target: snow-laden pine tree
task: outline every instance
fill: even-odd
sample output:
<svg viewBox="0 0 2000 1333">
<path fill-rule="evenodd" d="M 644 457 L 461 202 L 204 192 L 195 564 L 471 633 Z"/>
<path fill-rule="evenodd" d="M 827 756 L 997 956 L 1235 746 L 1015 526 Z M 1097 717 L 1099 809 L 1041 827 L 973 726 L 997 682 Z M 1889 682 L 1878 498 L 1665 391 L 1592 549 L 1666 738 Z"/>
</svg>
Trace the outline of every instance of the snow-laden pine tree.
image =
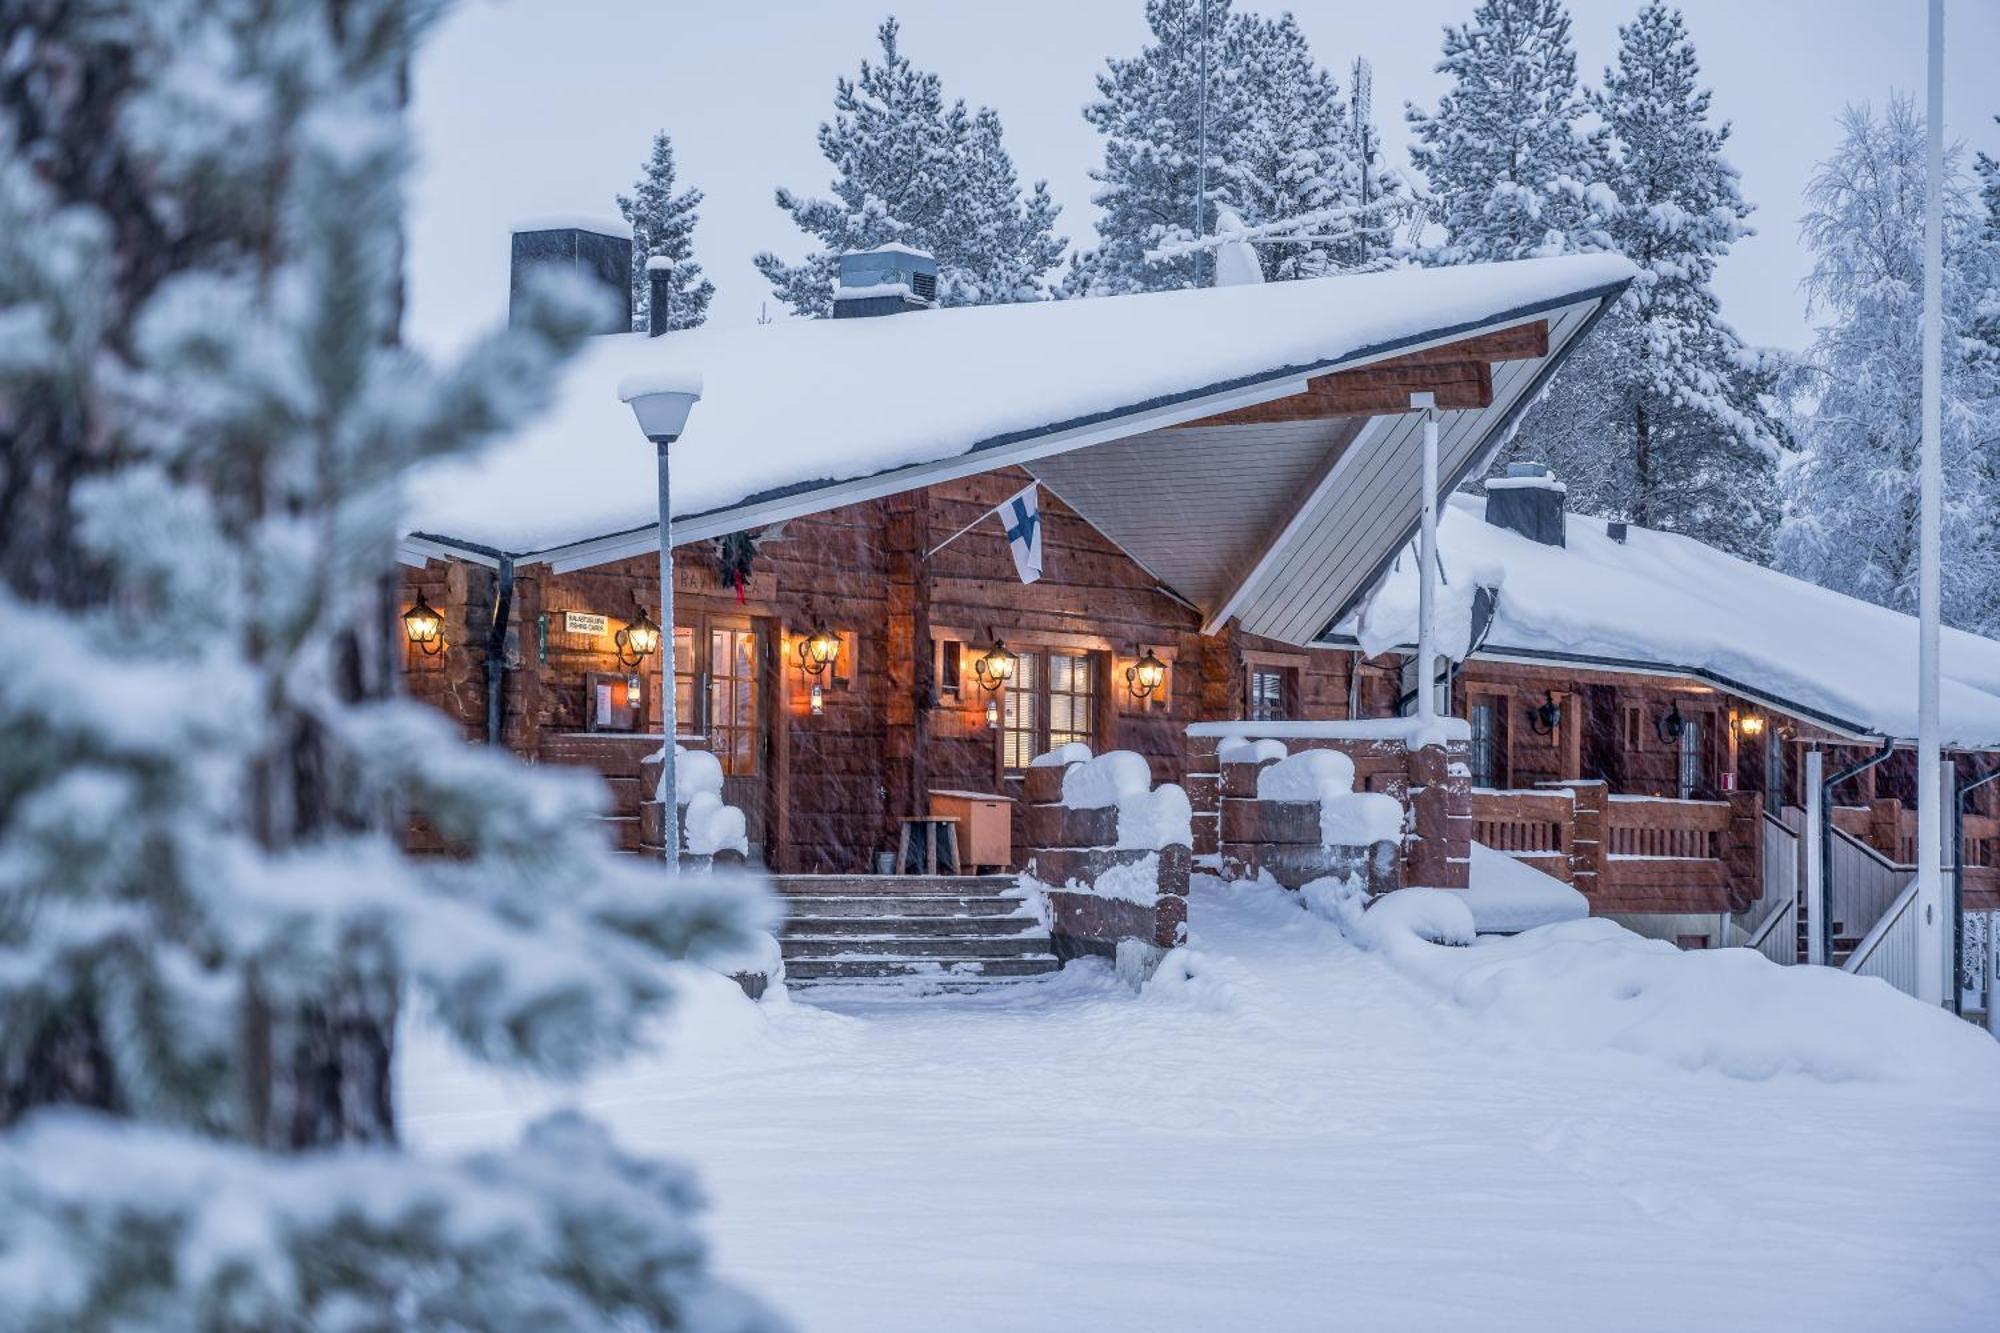
<svg viewBox="0 0 2000 1333">
<path fill-rule="evenodd" d="M 940 305 L 988 304 L 1040 299 L 1048 295 L 1047 276 L 1059 262 L 1067 241 L 1053 232 L 1057 210 L 1042 181 L 1023 194 L 995 112 L 985 107 L 970 113 L 962 101 L 946 103 L 938 75 L 917 69 L 899 47 L 899 23 L 891 16 L 877 29 L 880 63 L 863 60 L 857 80 L 837 79 L 834 119 L 818 128 L 819 149 L 836 171 L 831 198 L 802 197 L 781 186 L 776 192 L 777 205 L 823 247 L 793 265 L 766 251 L 753 260 L 779 297 L 799 315 L 829 315 L 838 254 L 896 242 L 930 252 L 938 261 Z"/>
<path fill-rule="evenodd" d="M 1147 257 L 1214 230 L 1223 211 L 1249 228 L 1310 216 L 1309 233 L 1335 238 L 1309 245 L 1271 244 L 1257 247 L 1265 278 L 1276 280 L 1384 264 L 1404 201 L 1399 183 L 1361 143 L 1353 118 L 1367 110 L 1342 97 L 1338 81 L 1315 62 L 1303 31 L 1289 13 L 1275 20 L 1234 12 L 1228 0 L 1148 0 L 1145 13 L 1152 40 L 1134 57 L 1111 57 L 1097 77 L 1098 99 L 1084 107 L 1084 117 L 1105 139 L 1103 164 L 1091 172 L 1100 187 L 1092 199 L 1104 209 L 1095 249 L 1077 256 L 1064 287 L 1072 295 L 1100 295 L 1181 288 L 1208 281 L 1213 261 L 1205 250 Z M 1207 89 L 1203 94 L 1203 43 L 1207 46 Z M 1205 141 L 1207 171 L 1200 171 Z"/>
<path fill-rule="evenodd" d="M 1527 418 L 1507 457 L 1540 457 L 1569 483 L 1572 503 L 1580 510 L 1678 531 L 1753 559 L 1767 560 L 1778 513 L 1776 470 L 1783 432 L 1775 417 L 1775 368 L 1747 348 L 1723 318 L 1711 284 L 1716 264 L 1749 229 L 1735 171 L 1723 156 L 1730 126 L 1713 123 L 1696 53 L 1679 11 L 1654 0 L 1621 30 L 1618 56 L 1591 101 L 1603 125 L 1607 182 L 1617 202 L 1600 210 L 1611 244 L 1639 267 L 1639 276 Z"/>
<path fill-rule="evenodd" d="M 1842 143 L 1817 167 L 1807 187 L 1803 235 L 1815 258 L 1806 286 L 1812 314 L 1824 319 L 1793 384 L 1799 399 L 1802 458 L 1785 473 L 1786 512 L 1778 543 L 1780 567 L 1808 579 L 1898 609 L 1914 611 L 1917 595 L 1923 249 L 1926 147 L 1922 113 L 1899 95 L 1878 115 L 1864 106 L 1844 114 Z M 1988 349 L 1974 334 L 1981 296 L 1994 279 L 1995 252 L 1954 149 L 1948 154 L 1944 201 L 1943 610 L 1947 622 L 1982 633 L 2000 633 L 2000 548 L 1992 522 L 2000 497 L 1995 475 L 2000 393 Z"/>
<path fill-rule="evenodd" d="M 584 292 L 548 286 L 518 325 L 440 367 L 399 346 L 402 182 L 411 153 L 401 105 L 414 47 L 437 7 L 412 0 L 108 0 L 11 9 L 0 87 L 0 799 L 0 1311 L 22 1329 L 749 1329 L 770 1321 L 706 1274 L 687 1175 L 622 1153 L 580 1116 L 541 1120 L 517 1148 L 453 1161 L 399 1152 L 390 1072 L 399 1011 L 407 997 L 476 1058 L 566 1076 L 628 1050 L 674 988 L 667 959 L 745 942 L 758 906 L 724 885 L 665 879 L 658 866 L 613 855 L 593 819 L 605 800 L 595 779 L 525 768 L 497 750 L 468 748 L 439 715 L 393 696 L 402 651 L 394 550 L 404 472 L 495 439 L 544 402 L 552 371 L 589 325 Z M 400 835 L 414 810 L 452 842 L 455 856 L 412 859 Z"/>
<path fill-rule="evenodd" d="M 1480 0 L 1468 25 L 1446 28 L 1440 71 L 1452 80 L 1434 113 L 1405 105 L 1412 136 L 1411 157 L 1428 184 L 1434 218 L 1445 234 L 1435 258 L 1442 262 L 1493 261 L 1611 248 L 1602 216 L 1610 206 L 1601 139 L 1582 125 L 1590 107 L 1577 76 L 1569 16 L 1562 0 Z"/>
<path fill-rule="evenodd" d="M 649 329 L 652 285 L 645 265 L 656 255 L 672 261 L 673 283 L 668 329 L 694 328 L 704 322 L 715 285 L 703 277 L 701 265 L 693 258 L 692 235 L 704 193 L 694 187 L 676 194 L 676 165 L 671 141 L 664 129 L 655 133 L 648 159 L 631 193 L 617 196 L 617 206 L 633 232 L 631 291 L 634 331 Z"/>
</svg>

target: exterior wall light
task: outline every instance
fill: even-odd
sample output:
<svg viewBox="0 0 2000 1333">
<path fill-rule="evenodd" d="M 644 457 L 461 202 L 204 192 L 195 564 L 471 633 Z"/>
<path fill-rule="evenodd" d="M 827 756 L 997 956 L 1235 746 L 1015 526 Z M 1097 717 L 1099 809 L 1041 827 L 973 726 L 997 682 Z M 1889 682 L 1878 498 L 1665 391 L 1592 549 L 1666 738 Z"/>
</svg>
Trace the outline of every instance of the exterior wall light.
<svg viewBox="0 0 2000 1333">
<path fill-rule="evenodd" d="M 620 663 L 629 668 L 637 668 L 645 658 L 659 649 L 662 628 L 640 607 L 637 618 L 614 635 Z"/>
<path fill-rule="evenodd" d="M 420 590 L 414 604 L 402 616 L 409 642 L 418 646 L 425 656 L 433 656 L 442 653 L 446 646 L 442 636 L 443 620 L 441 614 L 429 604 Z"/>
<path fill-rule="evenodd" d="M 839 637 L 820 624 L 816 624 L 811 634 L 798 643 L 797 654 L 801 668 L 816 679 L 835 663 L 839 653 L 840 643 Z"/>
<path fill-rule="evenodd" d="M 1130 693 L 1137 699 L 1147 699 L 1165 683 L 1169 666 L 1148 649 L 1133 666 L 1127 668 L 1125 675 Z"/>
<path fill-rule="evenodd" d="M 974 661 L 975 673 L 981 687 L 989 691 L 997 691 L 1014 673 L 1019 657 L 1005 647 L 1004 641 L 996 637 L 992 644 Z"/>
<path fill-rule="evenodd" d="M 998 730 L 1000 726 L 1000 712 L 998 702 L 994 700 L 989 700 L 985 707 L 986 728 L 990 730 Z"/>
<path fill-rule="evenodd" d="M 1673 743 L 1679 740 L 1686 728 L 1686 721 L 1679 709 L 1677 700 L 1671 707 L 1669 712 L 1659 717 L 1656 722 L 1656 732 L 1663 742 Z"/>
<path fill-rule="evenodd" d="M 1530 724 L 1533 731 L 1540 735 L 1551 735 L 1560 727 L 1563 717 L 1563 710 L 1551 691 L 1545 691 L 1545 702 L 1530 711 Z"/>
<path fill-rule="evenodd" d="M 1760 714 L 1750 713 L 1742 716 L 1739 723 L 1739 728 L 1741 735 L 1754 739 L 1764 734 L 1766 727 L 1765 718 Z"/>
</svg>

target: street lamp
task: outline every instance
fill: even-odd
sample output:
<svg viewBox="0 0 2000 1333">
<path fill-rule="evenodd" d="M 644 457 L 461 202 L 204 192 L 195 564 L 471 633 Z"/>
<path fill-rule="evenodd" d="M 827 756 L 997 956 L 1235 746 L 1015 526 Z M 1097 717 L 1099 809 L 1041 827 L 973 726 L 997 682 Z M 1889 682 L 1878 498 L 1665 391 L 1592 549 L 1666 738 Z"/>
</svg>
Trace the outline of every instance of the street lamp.
<svg viewBox="0 0 2000 1333">
<path fill-rule="evenodd" d="M 617 386 L 620 400 L 629 404 L 644 435 L 656 445 L 657 462 L 661 617 L 659 634 L 662 669 L 663 764 L 656 796 L 662 807 L 662 857 L 670 866 L 678 863 L 679 828 L 675 752 L 677 735 L 671 522 L 669 447 L 681 434 L 694 403 L 702 397 L 703 383 L 698 372 L 668 371 L 630 377 Z"/>
</svg>

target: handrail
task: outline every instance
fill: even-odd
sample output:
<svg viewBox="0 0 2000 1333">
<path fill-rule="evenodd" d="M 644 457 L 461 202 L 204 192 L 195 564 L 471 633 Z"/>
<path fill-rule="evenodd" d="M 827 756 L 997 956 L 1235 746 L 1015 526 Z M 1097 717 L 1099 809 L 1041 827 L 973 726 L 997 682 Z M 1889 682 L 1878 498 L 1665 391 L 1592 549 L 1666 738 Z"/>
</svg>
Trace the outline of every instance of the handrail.
<svg viewBox="0 0 2000 1333">
<path fill-rule="evenodd" d="M 1902 891 L 1863 938 L 1842 966 L 1843 971 L 1854 973 L 1869 960 L 1895 925 L 1915 902 L 1918 886 L 1913 880 Z"/>
<path fill-rule="evenodd" d="M 1765 940 L 1779 925 L 1782 919 L 1791 919 L 1796 930 L 1796 900 L 1782 900 L 1774 905 L 1764 920 L 1752 929 L 1744 947 L 1760 949 Z"/>
<path fill-rule="evenodd" d="M 1836 826 L 1830 828 L 1834 836 L 1845 841 L 1857 850 L 1863 853 L 1886 869 L 1897 871 L 1914 871 L 1917 866 L 1893 861 L 1871 844 Z"/>
</svg>

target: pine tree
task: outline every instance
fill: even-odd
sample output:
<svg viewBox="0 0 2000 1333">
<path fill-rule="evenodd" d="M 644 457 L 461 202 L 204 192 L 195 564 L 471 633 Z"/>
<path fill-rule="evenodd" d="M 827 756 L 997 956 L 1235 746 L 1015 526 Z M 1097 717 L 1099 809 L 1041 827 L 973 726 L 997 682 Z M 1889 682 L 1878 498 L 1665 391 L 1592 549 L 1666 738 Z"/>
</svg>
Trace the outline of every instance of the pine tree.
<svg viewBox="0 0 2000 1333">
<path fill-rule="evenodd" d="M 543 287 L 518 326 L 437 367 L 398 344 L 405 76 L 434 6 L 405 0 L 109 0 L 12 13 L 0 94 L 0 914 L 0 1310 L 19 1328 L 751 1329 L 769 1321 L 706 1274 L 686 1175 L 621 1153 L 579 1116 L 542 1120 L 516 1150 L 451 1161 L 399 1153 L 390 1072 L 399 1006 L 408 994 L 473 1056 L 560 1076 L 628 1050 L 671 991 L 664 959 L 745 944 L 757 906 L 723 884 L 664 881 L 657 867 L 614 855 L 594 825 L 602 784 L 466 747 L 441 715 L 391 696 L 401 651 L 394 549 L 401 475 L 415 463 L 478 448 L 545 403 L 552 372 L 589 326 L 588 292 Z M 417 809 L 460 853 L 411 859 L 399 833 Z"/>
<path fill-rule="evenodd" d="M 1407 104 L 1405 113 L 1413 134 L 1412 159 L 1427 180 L 1436 219 L 1446 238 L 1436 257 L 1443 262 L 1503 260 L 1610 248 L 1601 217 L 1610 200 L 1600 186 L 1604 172 L 1601 140 L 1580 127 L 1589 106 L 1577 79 L 1569 16 L 1560 0 L 1481 0 L 1469 25 L 1447 28 L 1439 70 L 1453 80 L 1433 114 Z"/>
<path fill-rule="evenodd" d="M 1896 97 L 1879 117 L 1866 107 L 1846 112 L 1842 144 L 1816 170 L 1807 188 L 1803 234 L 1816 259 L 1806 285 L 1812 313 L 1826 318 L 1796 379 L 1804 456 L 1786 475 L 1787 512 L 1779 540 L 1780 566 L 1809 579 L 1900 610 L 1915 609 L 1918 583 L 1918 473 L 1921 433 L 1921 350 L 1926 144 L 1922 115 L 1908 98 Z M 1945 206 L 1943 434 L 1943 609 L 1947 622 L 1979 632 L 2000 633 L 2000 552 L 1991 517 L 1999 504 L 1992 423 L 2000 412 L 2000 391 L 1987 350 L 1970 335 L 1993 276 L 1994 252 L 1954 150 L 1948 155 Z"/>
<path fill-rule="evenodd" d="M 829 315 L 838 255 L 894 242 L 928 251 L 939 263 L 939 304 L 965 305 L 1038 299 L 1047 295 L 1047 275 L 1058 263 L 1067 242 L 1053 231 L 1057 209 L 1041 181 L 1023 198 L 1012 160 L 1004 149 L 999 117 L 988 107 L 970 113 L 962 101 L 946 104 L 939 76 L 916 69 L 898 47 L 899 25 L 892 16 L 877 29 L 881 63 L 862 62 L 858 80 L 836 80 L 835 118 L 819 127 L 820 151 L 836 169 L 832 198 L 803 198 L 780 186 L 777 205 L 824 247 L 797 264 L 787 264 L 774 254 L 762 252 L 753 261 L 781 299 L 800 315 Z"/>
<path fill-rule="evenodd" d="M 1608 180 L 1617 203 L 1603 211 L 1611 243 L 1639 267 L 1639 277 L 1527 420 L 1510 457 L 1538 454 L 1570 482 L 1572 501 L 1585 510 L 1679 531 L 1754 559 L 1766 559 L 1777 516 L 1776 465 L 1783 433 L 1774 414 L 1775 369 L 1745 347 L 1722 317 L 1711 284 L 1716 263 L 1748 229 L 1735 171 L 1722 156 L 1730 127 L 1710 124 L 1710 93 L 1699 86 L 1699 62 L 1679 12 L 1653 0 L 1621 32 L 1619 56 L 1591 101 L 1604 125 Z"/>
<path fill-rule="evenodd" d="M 1333 240 L 1258 246 L 1264 276 L 1273 280 L 1380 266 L 1387 259 L 1396 216 L 1406 205 L 1397 182 L 1367 145 L 1374 132 L 1360 103 L 1343 100 L 1337 80 L 1315 62 L 1304 33 L 1289 13 L 1274 21 L 1232 11 L 1229 0 L 1210 0 L 1206 6 L 1207 92 L 1203 93 L 1204 0 L 1148 0 L 1145 13 L 1153 40 L 1134 57 L 1110 59 L 1097 79 L 1099 99 L 1084 108 L 1085 119 L 1105 137 L 1104 163 L 1091 174 L 1101 185 L 1093 200 L 1104 208 L 1097 248 L 1075 259 L 1064 290 L 1077 296 L 1192 287 L 1209 279 L 1214 261 L 1201 250 L 1148 259 L 1148 255 L 1214 232 L 1224 213 L 1252 228 L 1296 218 L 1315 218 L 1309 233 Z M 1208 169 L 1200 171 L 1205 130 Z M 1205 201 L 1201 218 L 1194 216 L 1197 196 Z"/>
<path fill-rule="evenodd" d="M 698 188 L 675 194 L 676 170 L 671 140 L 663 129 L 654 135 L 649 158 L 630 195 L 617 196 L 618 209 L 633 230 L 632 305 L 634 331 L 646 331 L 650 324 L 651 283 L 646 272 L 646 260 L 659 255 L 673 262 L 672 302 L 667 327 L 675 331 L 703 324 L 715 286 L 703 277 L 700 264 L 693 259 L 692 235 L 704 195 Z"/>
</svg>

